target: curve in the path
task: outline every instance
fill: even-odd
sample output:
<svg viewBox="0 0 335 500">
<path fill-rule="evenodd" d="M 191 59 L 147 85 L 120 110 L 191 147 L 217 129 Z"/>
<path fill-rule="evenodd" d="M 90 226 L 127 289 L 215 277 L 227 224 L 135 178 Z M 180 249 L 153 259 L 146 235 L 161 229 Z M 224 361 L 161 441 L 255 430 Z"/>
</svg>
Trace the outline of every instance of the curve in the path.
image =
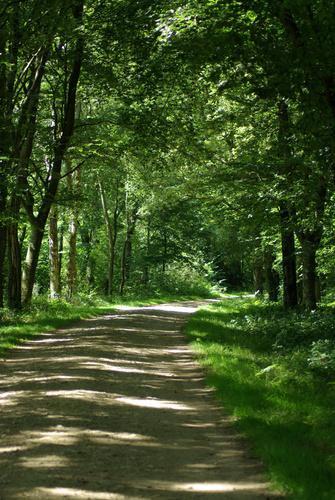
<svg viewBox="0 0 335 500">
<path fill-rule="evenodd" d="M 79 323 L 74 327 L 43 335 L 11 352 L 7 360 L 0 365 L 0 496 L 1 500 L 24 499 L 155 499 L 252 499 L 270 498 L 260 465 L 247 455 L 239 439 L 217 406 L 213 395 L 203 382 L 203 373 L 194 361 L 181 329 L 188 315 L 196 309 L 197 303 L 176 303 L 143 308 L 128 308 L 117 313 Z"/>
</svg>

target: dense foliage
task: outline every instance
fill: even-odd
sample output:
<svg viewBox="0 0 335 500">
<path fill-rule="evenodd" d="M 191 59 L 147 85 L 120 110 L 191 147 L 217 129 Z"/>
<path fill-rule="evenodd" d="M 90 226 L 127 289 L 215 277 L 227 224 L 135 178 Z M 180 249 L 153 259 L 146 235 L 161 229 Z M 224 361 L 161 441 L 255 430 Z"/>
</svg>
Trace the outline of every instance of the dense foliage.
<svg viewBox="0 0 335 500">
<path fill-rule="evenodd" d="M 335 113 L 335 69 L 332 55 L 334 7 L 325 2 L 239 1 L 112 2 L 99 0 L 6 2 L 1 6 L 0 71 L 1 190 L 0 195 L 0 303 L 15 308 L 30 304 L 33 294 L 49 293 L 51 297 L 73 297 L 79 289 L 93 290 L 110 295 L 136 287 L 201 292 L 208 282 L 237 287 L 252 285 L 259 294 L 266 290 L 270 300 L 278 300 L 280 292 L 286 309 L 302 305 L 308 310 L 315 309 L 322 293 L 334 285 L 332 250 L 334 117 Z"/>
</svg>

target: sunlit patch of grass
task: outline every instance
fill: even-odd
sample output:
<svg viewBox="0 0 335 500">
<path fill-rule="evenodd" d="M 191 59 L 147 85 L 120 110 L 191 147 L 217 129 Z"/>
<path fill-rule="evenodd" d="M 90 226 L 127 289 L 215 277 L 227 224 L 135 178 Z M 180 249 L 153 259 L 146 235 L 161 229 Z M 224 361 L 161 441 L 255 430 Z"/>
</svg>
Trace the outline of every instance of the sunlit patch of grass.
<svg viewBox="0 0 335 500">
<path fill-rule="evenodd" d="M 266 304 L 251 299 L 239 298 L 224 301 L 219 304 L 201 309 L 188 323 L 187 332 L 194 348 L 207 372 L 208 383 L 215 388 L 224 407 L 232 415 L 236 425 L 249 439 L 255 451 L 264 461 L 274 484 L 297 500 L 335 499 L 335 385 L 331 374 L 320 374 L 310 369 L 307 362 L 309 345 L 317 338 L 328 338 L 334 334 L 335 320 L 328 310 L 322 311 L 311 319 L 303 313 L 285 314 L 279 306 Z"/>
<path fill-rule="evenodd" d="M 48 301 L 39 299 L 35 302 L 30 310 L 22 312 L 16 313 L 4 309 L 1 314 L 0 329 L 0 355 L 3 356 L 8 349 L 24 341 L 32 338 L 39 333 L 52 331 L 70 324 L 81 319 L 95 316 L 111 310 L 111 306 L 106 302 L 100 299 L 94 305 L 85 303 L 79 304 L 74 304 L 61 300 Z"/>
</svg>

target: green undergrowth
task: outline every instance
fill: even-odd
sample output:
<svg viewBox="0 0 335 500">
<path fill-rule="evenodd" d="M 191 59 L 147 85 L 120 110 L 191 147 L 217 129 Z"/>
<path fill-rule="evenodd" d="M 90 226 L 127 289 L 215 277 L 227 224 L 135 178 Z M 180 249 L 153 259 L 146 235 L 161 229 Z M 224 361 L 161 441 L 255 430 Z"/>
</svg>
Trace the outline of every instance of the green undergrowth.
<svg viewBox="0 0 335 500">
<path fill-rule="evenodd" d="M 208 383 L 215 388 L 224 408 L 232 415 L 234 424 L 249 439 L 254 451 L 265 462 L 272 483 L 294 500 L 335 499 L 335 365 L 331 363 L 335 358 L 334 342 L 335 336 L 335 311 L 330 306 L 312 314 L 284 312 L 279 306 L 263 303 L 251 298 L 227 298 L 215 305 L 200 309 L 187 324 L 187 332 L 193 346 L 206 370 Z"/>
<path fill-rule="evenodd" d="M 41 297 L 35 298 L 30 309 L 26 311 L 14 312 L 4 308 L 0 313 L 0 356 L 4 356 L 7 350 L 43 332 L 49 332 L 54 330 L 71 324 L 81 319 L 92 317 L 108 313 L 116 309 L 118 305 L 141 306 L 158 304 L 170 301 L 196 300 L 201 297 L 190 295 L 172 295 L 167 294 L 163 295 L 150 295 L 142 294 L 139 296 L 133 293 L 122 297 L 115 297 L 111 300 L 93 295 L 84 295 L 78 296 L 70 302 L 62 299 L 50 300 L 45 297 Z"/>
</svg>

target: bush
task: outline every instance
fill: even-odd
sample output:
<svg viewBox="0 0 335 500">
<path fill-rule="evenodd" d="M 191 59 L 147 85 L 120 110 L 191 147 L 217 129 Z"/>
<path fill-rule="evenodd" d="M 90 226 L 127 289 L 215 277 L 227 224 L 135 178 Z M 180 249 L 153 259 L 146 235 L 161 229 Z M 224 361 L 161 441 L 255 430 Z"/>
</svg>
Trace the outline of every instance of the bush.
<svg viewBox="0 0 335 500">
<path fill-rule="evenodd" d="M 165 273 L 160 273 L 153 276 L 150 285 L 155 289 L 164 292 L 174 294 L 186 295 L 207 296 L 211 295 L 212 287 L 208 276 L 206 276 L 206 270 L 200 271 L 184 263 L 182 264 L 173 264 L 168 267 Z"/>
<path fill-rule="evenodd" d="M 308 359 L 307 359 L 309 367 L 315 370 L 325 374 L 330 374 L 335 372 L 335 342 L 328 339 L 313 341 L 311 346 Z"/>
<path fill-rule="evenodd" d="M 314 313 L 283 311 L 279 305 L 269 304 L 255 300 L 240 306 L 240 313 L 235 315 L 228 323 L 233 328 L 238 328 L 247 341 L 261 343 L 265 350 L 271 350 L 275 356 L 283 356 L 298 369 L 305 370 L 311 370 L 316 374 L 327 376 L 335 372 L 335 325 L 334 310 L 329 307 L 325 307 Z"/>
</svg>

